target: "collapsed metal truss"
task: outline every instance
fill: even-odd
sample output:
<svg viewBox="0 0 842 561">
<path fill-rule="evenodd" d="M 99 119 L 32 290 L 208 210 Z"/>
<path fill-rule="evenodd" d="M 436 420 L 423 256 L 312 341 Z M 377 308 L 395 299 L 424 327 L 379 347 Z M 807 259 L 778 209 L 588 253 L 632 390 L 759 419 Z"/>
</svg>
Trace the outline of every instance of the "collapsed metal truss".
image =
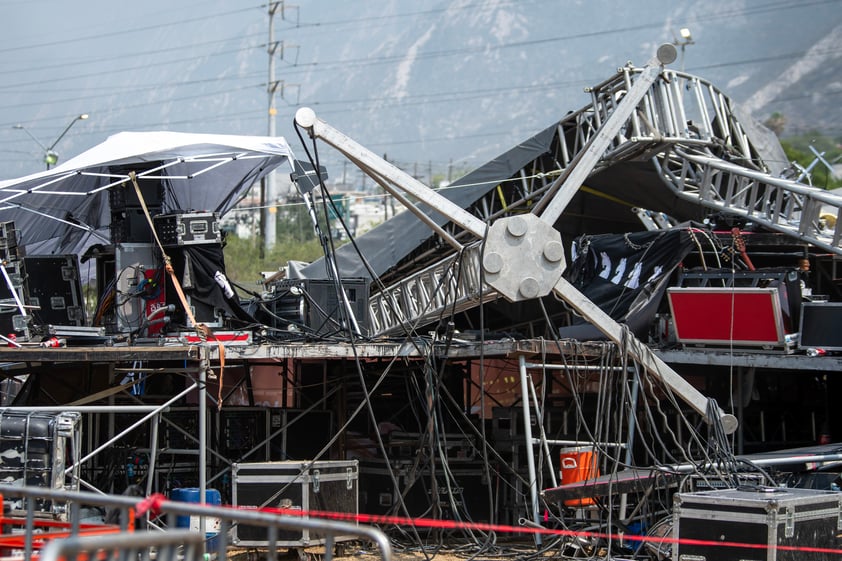
<svg viewBox="0 0 842 561">
<path fill-rule="evenodd" d="M 842 254 L 842 223 L 839 219 L 842 208 L 841 199 L 822 190 L 792 181 L 749 170 L 709 155 L 695 154 L 677 148 L 674 152 L 655 159 L 664 178 L 679 196 L 709 208 L 740 216 L 773 230 L 785 233 L 835 254 Z M 833 220 L 825 220 L 826 215 L 832 216 Z"/>
<path fill-rule="evenodd" d="M 533 213 L 502 217 L 489 224 L 381 158 L 317 117 L 311 108 L 303 108 L 296 111 L 295 123 L 313 138 L 321 140 L 336 148 L 400 201 L 407 201 L 409 196 L 425 201 L 429 207 L 456 224 L 482 244 L 481 270 L 485 281 L 510 303 L 523 302 L 553 293 L 616 344 L 622 344 L 628 356 L 641 363 L 648 372 L 666 384 L 708 422 L 717 423 L 726 435 L 737 429 L 737 420 L 714 405 L 654 354 L 649 348 L 580 292 L 562 276 L 565 266 L 565 254 L 560 235 L 554 227 L 574 194 L 597 165 L 612 142 L 661 75 L 664 64 L 675 60 L 675 48 L 667 44 L 660 47 L 656 56 L 652 57 L 602 126 L 570 163 L 570 173 L 563 173 L 547 188 L 544 198 L 550 202 Z M 441 229 L 429 215 L 411 204 L 408 209 L 458 252 L 465 251 L 465 246 Z"/>
<path fill-rule="evenodd" d="M 767 166 L 756 152 L 727 95 L 701 78 L 665 68 L 617 133 L 611 137 L 606 150 L 589 171 L 588 177 L 622 161 L 651 161 L 669 189 L 680 198 L 722 212 L 740 216 L 837 254 L 842 254 L 842 200 L 819 189 L 771 175 Z M 565 179 L 571 175 L 620 102 L 640 77 L 643 69 L 628 66 L 619 69 L 613 77 L 587 90 L 592 102 L 558 122 L 550 150 L 522 167 L 466 209 L 488 224 L 499 218 L 541 210 Z M 396 267 L 394 275 L 382 277 L 386 288 L 371 295 L 372 336 L 388 335 L 435 318 L 446 311 L 460 312 L 498 297 L 479 277 L 479 244 L 468 245 L 461 253 L 442 251 L 440 242 L 429 240 L 412 256 L 411 263 Z M 831 231 L 822 218 L 828 212 L 837 219 Z M 458 228 L 451 223 L 444 227 L 456 237 L 461 237 Z"/>
<path fill-rule="evenodd" d="M 487 287 L 484 292 L 479 274 L 480 243 L 474 242 L 459 253 L 454 253 L 442 260 L 372 295 L 369 301 L 371 329 L 378 334 L 394 333 L 410 326 L 405 323 L 423 324 L 433 320 L 447 312 L 461 312 L 479 303 L 480 298 L 488 300 L 496 297 L 495 293 Z"/>
</svg>

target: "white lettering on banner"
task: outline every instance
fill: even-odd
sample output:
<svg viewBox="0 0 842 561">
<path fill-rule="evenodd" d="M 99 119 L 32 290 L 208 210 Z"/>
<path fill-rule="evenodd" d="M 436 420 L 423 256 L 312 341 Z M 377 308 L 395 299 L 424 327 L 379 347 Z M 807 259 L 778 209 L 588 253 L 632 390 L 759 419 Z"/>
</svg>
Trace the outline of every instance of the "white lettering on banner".
<svg viewBox="0 0 842 561">
<path fill-rule="evenodd" d="M 622 257 L 615 270 L 610 257 L 607 253 L 601 252 L 600 257 L 601 265 L 598 277 L 608 280 L 612 283 L 618 285 L 622 285 L 630 289 L 638 289 L 641 285 L 641 278 L 643 266 L 642 261 L 636 261 L 626 276 L 626 271 L 628 264 L 628 258 Z M 663 265 L 658 265 L 653 268 L 652 274 L 646 279 L 645 283 L 649 283 L 655 281 L 663 272 Z"/>
<path fill-rule="evenodd" d="M 639 260 L 633 267 L 632 271 L 629 277 L 624 286 L 631 289 L 638 289 L 640 282 L 640 277 L 642 268 L 642 264 Z"/>
<path fill-rule="evenodd" d="M 623 278 L 625 274 L 627 263 L 627 258 L 623 257 L 619 264 L 616 272 L 614 276 L 611 280 L 612 284 L 620 285 Z"/>
<path fill-rule="evenodd" d="M 610 258 L 607 253 L 600 253 L 602 270 L 599 275 L 601 278 L 608 279 L 612 267 Z"/>
</svg>

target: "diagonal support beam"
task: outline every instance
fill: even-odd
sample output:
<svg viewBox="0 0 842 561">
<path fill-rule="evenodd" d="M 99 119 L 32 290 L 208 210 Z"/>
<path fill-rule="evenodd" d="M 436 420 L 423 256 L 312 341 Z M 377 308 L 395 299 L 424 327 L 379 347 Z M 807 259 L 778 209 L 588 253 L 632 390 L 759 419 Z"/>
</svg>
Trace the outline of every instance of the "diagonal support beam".
<svg viewBox="0 0 842 561">
<path fill-rule="evenodd" d="M 589 141 L 583 151 L 579 153 L 577 160 L 555 193 L 548 194 L 549 202 L 542 210 L 540 216 L 543 221 L 553 224 L 558 220 L 573 197 L 601 159 L 610 145 L 662 72 L 663 66 L 675 60 L 675 48 L 670 43 L 660 46 L 656 55 L 651 58 L 610 116 Z"/>
<path fill-rule="evenodd" d="M 347 157 L 400 201 L 406 202 L 405 194 L 415 197 L 480 239 L 484 239 L 487 227 L 484 222 L 408 174 L 383 159 L 317 117 L 312 109 L 306 107 L 298 110 L 295 115 L 296 124 L 307 130 L 311 138 L 319 138 L 332 146 Z M 440 235 L 444 232 L 428 215 L 414 205 L 408 205 L 408 209 Z M 444 239 L 452 240 L 451 236 L 444 233 Z M 457 245 L 456 249 L 461 249 L 461 245 Z"/>
<path fill-rule="evenodd" d="M 645 344 L 629 332 L 624 334 L 625 327 L 614 320 L 580 292 L 564 278 L 560 278 L 552 291 L 595 326 L 607 337 L 621 348 L 627 350 L 630 355 L 645 368 L 649 374 L 654 376 L 667 386 L 696 412 L 710 422 L 707 409 L 708 399 L 664 362 Z M 738 426 L 736 416 L 722 412 L 720 408 L 718 416 L 727 435 L 735 432 Z"/>
</svg>

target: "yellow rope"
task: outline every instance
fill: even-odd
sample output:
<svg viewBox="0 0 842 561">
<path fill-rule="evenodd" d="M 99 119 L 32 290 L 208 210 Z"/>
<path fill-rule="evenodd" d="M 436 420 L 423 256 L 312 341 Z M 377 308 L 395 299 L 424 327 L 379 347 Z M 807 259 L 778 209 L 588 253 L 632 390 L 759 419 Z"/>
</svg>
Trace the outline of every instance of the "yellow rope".
<svg viewBox="0 0 842 561">
<path fill-rule="evenodd" d="M 208 326 L 197 322 L 177 277 L 171 264 L 171 259 L 166 253 L 155 229 L 153 221 L 147 207 L 137 180 L 136 172 L 130 171 L 129 176 L 157 245 L 163 256 L 165 268 L 172 282 L 185 313 L 193 325 L 197 334 L 202 341 L 215 340 L 218 346 L 220 363 L 219 390 L 217 407 L 221 410 L 222 404 L 221 400 L 225 361 L 224 344 L 215 337 Z"/>
</svg>

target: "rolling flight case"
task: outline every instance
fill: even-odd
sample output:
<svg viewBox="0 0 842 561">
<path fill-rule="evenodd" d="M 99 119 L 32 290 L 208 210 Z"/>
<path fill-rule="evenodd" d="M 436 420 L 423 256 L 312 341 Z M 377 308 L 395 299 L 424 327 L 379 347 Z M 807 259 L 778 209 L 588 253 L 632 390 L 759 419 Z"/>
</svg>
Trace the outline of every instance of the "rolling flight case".
<svg viewBox="0 0 842 561">
<path fill-rule="evenodd" d="M 359 469 L 357 460 L 337 461 L 283 461 L 233 464 L 232 504 L 241 508 L 282 507 L 306 511 L 325 511 L 358 514 L 358 489 Z M 308 530 L 279 530 L 276 544 L 281 547 L 303 547 L 325 544 L 325 538 Z M 234 526 L 232 542 L 240 546 L 259 547 L 268 545 L 266 528 L 241 524 Z M 337 536 L 333 539 L 338 542 L 357 539 L 353 536 Z"/>
<path fill-rule="evenodd" d="M 795 488 L 756 487 L 747 489 L 728 489 L 676 494 L 674 498 L 673 557 L 674 561 L 815 561 L 829 559 L 828 550 L 839 549 L 842 544 L 842 496 L 840 492 Z"/>
</svg>

